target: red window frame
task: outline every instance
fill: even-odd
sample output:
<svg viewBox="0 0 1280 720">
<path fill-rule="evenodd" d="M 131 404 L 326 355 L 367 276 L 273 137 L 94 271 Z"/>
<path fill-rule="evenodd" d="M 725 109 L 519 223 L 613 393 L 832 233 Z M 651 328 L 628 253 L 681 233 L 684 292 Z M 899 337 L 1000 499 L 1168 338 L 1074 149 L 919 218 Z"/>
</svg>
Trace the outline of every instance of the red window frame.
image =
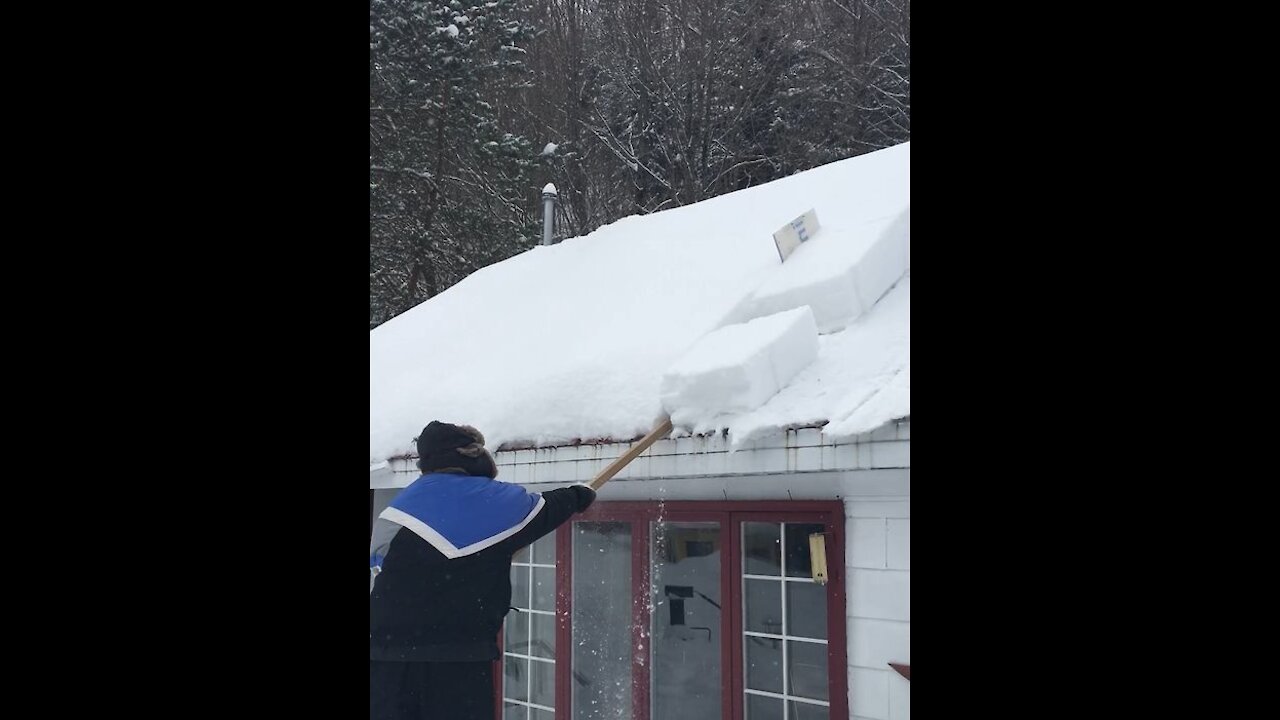
<svg viewBox="0 0 1280 720">
<path fill-rule="evenodd" d="M 722 717 L 727 720 L 744 718 L 744 694 L 741 536 L 743 522 L 822 523 L 830 534 L 827 549 L 830 601 L 827 606 L 829 699 L 832 718 L 848 718 L 847 683 L 847 632 L 845 615 L 844 514 L 841 501 L 671 501 L 660 504 L 656 502 L 599 502 L 557 530 L 556 630 L 556 720 L 571 720 L 572 626 L 572 524 L 581 521 L 629 522 L 632 530 L 632 648 L 645 647 L 645 661 L 632 664 L 632 717 L 638 720 L 650 720 L 650 662 L 653 645 L 642 636 L 653 626 L 648 599 L 652 568 L 648 560 L 651 521 L 694 522 L 719 521 L 726 538 L 721 556 L 721 599 L 732 611 L 722 615 Z M 497 705 L 501 713 L 501 691 Z"/>
</svg>

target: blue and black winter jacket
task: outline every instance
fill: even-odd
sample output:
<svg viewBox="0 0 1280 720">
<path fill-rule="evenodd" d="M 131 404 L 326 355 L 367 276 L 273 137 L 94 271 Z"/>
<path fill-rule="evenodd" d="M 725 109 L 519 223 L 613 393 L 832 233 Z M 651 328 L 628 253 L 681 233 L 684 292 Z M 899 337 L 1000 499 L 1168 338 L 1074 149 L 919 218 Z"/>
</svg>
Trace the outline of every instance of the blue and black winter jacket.
<svg viewBox="0 0 1280 720">
<path fill-rule="evenodd" d="M 432 473 L 420 477 L 399 494 L 375 522 L 370 553 L 370 660 L 397 661 L 484 661 L 499 658 L 497 636 L 511 603 L 510 567 L 513 553 L 552 531 L 594 500 L 595 493 L 587 486 L 577 485 L 536 494 L 516 485 L 478 476 Z"/>
</svg>

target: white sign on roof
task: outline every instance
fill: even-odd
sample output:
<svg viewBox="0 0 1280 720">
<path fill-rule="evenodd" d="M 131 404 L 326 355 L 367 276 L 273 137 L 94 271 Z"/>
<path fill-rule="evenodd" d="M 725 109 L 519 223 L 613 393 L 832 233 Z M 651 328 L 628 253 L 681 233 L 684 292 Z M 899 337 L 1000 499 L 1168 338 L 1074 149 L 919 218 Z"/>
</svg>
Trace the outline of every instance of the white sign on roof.
<svg viewBox="0 0 1280 720">
<path fill-rule="evenodd" d="M 781 259 L 784 263 L 794 250 L 817 234 L 819 226 L 815 210 L 811 209 L 802 215 L 772 234 Z"/>
</svg>

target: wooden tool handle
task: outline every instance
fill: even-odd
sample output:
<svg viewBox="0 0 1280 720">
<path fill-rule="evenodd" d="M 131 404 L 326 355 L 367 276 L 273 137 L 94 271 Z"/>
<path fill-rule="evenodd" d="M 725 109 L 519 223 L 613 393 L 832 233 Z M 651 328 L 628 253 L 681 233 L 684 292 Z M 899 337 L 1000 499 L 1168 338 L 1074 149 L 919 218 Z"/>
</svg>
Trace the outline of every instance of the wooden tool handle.
<svg viewBox="0 0 1280 720">
<path fill-rule="evenodd" d="M 664 417 L 648 434 L 598 474 L 593 479 L 588 485 L 596 491 L 633 460 L 658 440 L 667 435 L 672 429 L 672 422 L 670 417 Z"/>
</svg>

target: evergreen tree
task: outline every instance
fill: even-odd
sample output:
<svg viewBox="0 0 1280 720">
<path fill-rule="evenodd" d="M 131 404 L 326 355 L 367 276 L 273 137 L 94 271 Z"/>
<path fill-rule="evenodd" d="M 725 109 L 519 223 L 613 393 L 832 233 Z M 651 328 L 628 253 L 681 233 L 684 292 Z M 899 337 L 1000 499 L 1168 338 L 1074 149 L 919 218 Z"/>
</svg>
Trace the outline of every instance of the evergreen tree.
<svg viewBox="0 0 1280 720">
<path fill-rule="evenodd" d="M 499 0 L 480 3 L 455 0 L 371 0 L 370 11 L 370 328 L 438 293 L 479 268 L 531 247 L 537 240 L 537 221 L 530 211 L 536 188 L 530 184 L 536 155 L 526 139 L 504 129 L 500 109 L 484 98 L 524 80 L 524 44 L 532 34 L 523 0 Z"/>
</svg>

